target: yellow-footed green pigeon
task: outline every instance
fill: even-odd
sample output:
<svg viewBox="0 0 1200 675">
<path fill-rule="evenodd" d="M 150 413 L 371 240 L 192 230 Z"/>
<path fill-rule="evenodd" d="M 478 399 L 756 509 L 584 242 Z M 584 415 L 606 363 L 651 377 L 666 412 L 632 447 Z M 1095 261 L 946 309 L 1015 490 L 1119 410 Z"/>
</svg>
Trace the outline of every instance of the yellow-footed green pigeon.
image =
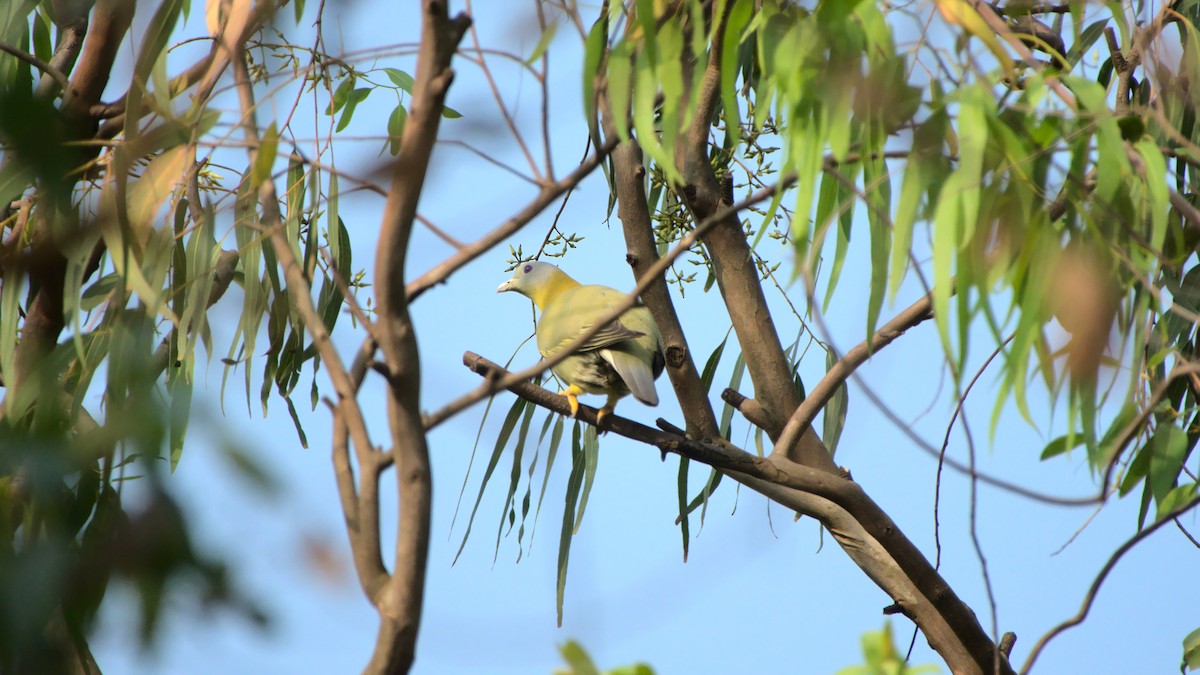
<svg viewBox="0 0 1200 675">
<path fill-rule="evenodd" d="M 614 410 L 617 400 L 630 393 L 645 405 L 654 406 L 659 402 L 654 382 L 665 366 L 662 339 L 648 309 L 639 303 L 611 322 L 588 340 L 574 353 L 551 368 L 568 387 L 559 393 L 568 397 L 573 417 L 578 411 L 578 394 L 607 394 L 607 402 L 597 415 L 598 422 Z M 541 313 L 536 332 L 538 350 L 544 358 L 552 358 L 624 300 L 626 294 L 615 289 L 599 285 L 582 285 L 553 265 L 535 261 L 520 263 L 512 278 L 499 285 L 497 292 L 515 291 L 531 298 Z"/>
</svg>

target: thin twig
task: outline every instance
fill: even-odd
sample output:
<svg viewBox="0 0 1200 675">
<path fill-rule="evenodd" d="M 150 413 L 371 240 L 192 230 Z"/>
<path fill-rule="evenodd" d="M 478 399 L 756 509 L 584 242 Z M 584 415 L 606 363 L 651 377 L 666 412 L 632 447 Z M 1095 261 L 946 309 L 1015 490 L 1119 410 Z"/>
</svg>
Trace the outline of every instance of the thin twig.
<svg viewBox="0 0 1200 675">
<path fill-rule="evenodd" d="M 1073 616 L 1056 626 L 1040 638 L 1033 648 L 1020 673 L 1024 675 L 1029 672 L 1042 651 L 1050 641 L 1066 630 L 1082 623 L 1086 618 L 1106 577 L 1124 554 L 1167 522 L 1172 522 L 1177 518 L 1200 504 L 1200 497 L 1196 497 L 1159 519 L 1130 538 L 1113 553 L 1095 577 L 1078 612 Z"/>
<path fill-rule="evenodd" d="M 562 194 L 571 190 L 600 165 L 616 143 L 611 143 L 602 147 L 563 179 L 544 186 L 533 200 L 509 219 L 475 242 L 463 245 L 452 255 L 417 278 L 407 283 L 405 291 L 410 304 L 432 287 L 443 282 L 456 271 L 477 258 L 486 251 L 497 245 L 526 225 Z"/>
<path fill-rule="evenodd" d="M 0 51 L 6 52 L 19 59 L 26 62 L 41 71 L 52 77 L 59 86 L 65 91 L 69 85 L 69 81 L 66 75 L 52 65 L 25 51 L 13 46 L 0 42 Z"/>
</svg>

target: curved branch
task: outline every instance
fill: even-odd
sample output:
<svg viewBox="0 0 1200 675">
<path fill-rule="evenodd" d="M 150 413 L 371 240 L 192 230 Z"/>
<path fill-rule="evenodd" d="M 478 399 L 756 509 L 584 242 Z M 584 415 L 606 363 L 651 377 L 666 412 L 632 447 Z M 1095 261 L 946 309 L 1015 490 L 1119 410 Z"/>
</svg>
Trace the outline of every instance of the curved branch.
<svg viewBox="0 0 1200 675">
<path fill-rule="evenodd" d="M 1130 538 L 1111 555 L 1094 579 L 1077 614 L 1056 626 L 1040 638 L 1033 648 L 1020 673 L 1024 675 L 1030 671 L 1041 652 L 1050 641 L 1062 632 L 1083 622 L 1086 618 L 1105 579 L 1122 556 L 1140 542 L 1165 524 L 1199 505 L 1200 497 L 1196 497 L 1177 509 L 1165 514 L 1153 524 L 1140 531 Z"/>
<path fill-rule="evenodd" d="M 380 619 L 374 652 L 366 670 L 373 673 L 406 673 L 413 663 L 423 604 L 431 525 L 432 479 L 426 432 L 420 413 L 421 370 L 415 330 L 411 319 L 404 277 L 408 247 L 440 124 L 445 98 L 454 76 L 450 61 L 472 21 L 465 13 L 450 17 L 445 2 L 426 0 L 421 5 L 421 34 L 408 121 L 404 129 L 382 218 L 375 260 L 377 337 L 388 377 L 387 413 L 399 506 L 392 577 L 374 600 Z"/>
<path fill-rule="evenodd" d="M 922 297 L 878 330 L 870 340 L 861 343 L 850 350 L 833 366 L 800 404 L 787 422 L 779 436 L 772 454 L 781 453 L 785 455 L 802 432 L 808 429 L 816 416 L 851 375 L 877 351 L 885 347 L 913 327 L 932 317 L 932 294 Z"/>
<path fill-rule="evenodd" d="M 54 66 L 25 51 L 7 44 L 0 42 L 0 51 L 6 52 L 14 57 L 27 63 L 53 78 L 56 83 L 65 90 L 69 85 L 69 81 L 67 77 L 64 73 Z"/>
</svg>

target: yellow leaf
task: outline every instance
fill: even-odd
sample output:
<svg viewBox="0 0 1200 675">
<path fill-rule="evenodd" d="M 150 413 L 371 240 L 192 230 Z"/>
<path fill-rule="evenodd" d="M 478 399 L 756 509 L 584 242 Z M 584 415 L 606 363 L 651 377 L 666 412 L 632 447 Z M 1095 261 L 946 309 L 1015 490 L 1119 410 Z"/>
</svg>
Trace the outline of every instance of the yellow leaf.
<svg viewBox="0 0 1200 675">
<path fill-rule="evenodd" d="M 145 170 L 129 191 L 127 210 L 130 222 L 138 236 L 140 243 L 144 246 L 148 231 L 153 228 L 155 216 L 160 208 L 172 194 L 183 176 L 188 154 L 186 146 L 177 146 L 153 158 Z"/>
<path fill-rule="evenodd" d="M 943 18 L 949 23 L 963 29 L 968 33 L 982 41 L 1001 64 L 1007 74 L 1011 74 L 1016 66 L 992 28 L 988 26 L 986 22 L 972 4 L 966 0 L 935 0 L 936 5 Z"/>
</svg>

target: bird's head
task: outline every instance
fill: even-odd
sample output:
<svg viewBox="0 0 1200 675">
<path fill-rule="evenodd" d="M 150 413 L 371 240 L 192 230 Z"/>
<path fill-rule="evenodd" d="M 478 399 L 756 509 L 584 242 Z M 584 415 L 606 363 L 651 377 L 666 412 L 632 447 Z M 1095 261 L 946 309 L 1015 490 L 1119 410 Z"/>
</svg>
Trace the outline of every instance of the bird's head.
<svg viewBox="0 0 1200 675">
<path fill-rule="evenodd" d="M 578 283 L 554 265 L 537 261 L 526 261 L 519 265 L 511 278 L 499 285 L 497 292 L 515 291 L 530 298 L 541 310 L 545 309 L 546 303 L 563 290 L 578 285 Z"/>
</svg>

